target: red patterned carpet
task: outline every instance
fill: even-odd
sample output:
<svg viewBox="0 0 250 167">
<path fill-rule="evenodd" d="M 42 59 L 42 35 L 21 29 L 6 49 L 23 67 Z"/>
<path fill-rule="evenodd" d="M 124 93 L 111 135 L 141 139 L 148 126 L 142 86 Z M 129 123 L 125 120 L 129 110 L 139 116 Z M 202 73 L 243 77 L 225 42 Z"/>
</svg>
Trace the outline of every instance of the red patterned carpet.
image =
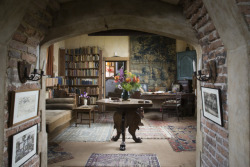
<svg viewBox="0 0 250 167">
<path fill-rule="evenodd" d="M 165 129 L 170 131 L 171 135 L 174 137 L 168 138 L 168 140 L 174 151 L 178 152 L 183 151 L 195 151 L 196 149 L 196 126 L 192 126 L 193 125 L 189 126 L 180 127 L 174 126 L 168 126 L 164 127 Z"/>
<path fill-rule="evenodd" d="M 176 117 L 166 118 L 165 116 L 162 122 L 161 113 L 159 112 L 148 112 L 150 113 L 145 113 L 144 125 L 151 127 L 157 128 L 161 127 L 160 128 L 164 130 L 162 131 L 168 135 L 167 139 L 169 142 L 174 151 L 178 152 L 183 151 L 195 151 L 196 149 L 196 130 L 197 132 L 196 125 L 196 118 L 194 117 L 185 117 L 178 122 Z"/>
</svg>

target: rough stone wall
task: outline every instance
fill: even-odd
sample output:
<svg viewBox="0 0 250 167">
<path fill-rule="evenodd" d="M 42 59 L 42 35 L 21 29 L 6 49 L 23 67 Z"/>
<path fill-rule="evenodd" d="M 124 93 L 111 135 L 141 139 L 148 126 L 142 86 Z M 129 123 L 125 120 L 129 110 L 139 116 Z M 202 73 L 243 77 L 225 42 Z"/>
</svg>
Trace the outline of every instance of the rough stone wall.
<svg viewBox="0 0 250 167">
<path fill-rule="evenodd" d="M 40 82 L 29 81 L 23 84 L 19 81 L 17 66 L 18 61 L 25 60 L 31 64 L 32 64 L 31 71 L 36 67 L 36 61 L 37 47 L 41 41 L 44 37 L 49 28 L 52 24 L 53 20 L 52 16 L 58 11 L 60 7 L 58 3 L 54 0 L 48 1 L 38 0 L 40 1 L 32 1 L 22 21 L 17 30 L 13 33 L 12 39 L 9 43 L 8 48 L 8 59 L 6 75 L 7 81 L 6 85 L 6 89 L 9 92 L 16 90 L 40 89 Z M 9 120 L 10 104 L 11 100 L 8 92 L 5 96 L 6 101 L 5 106 L 5 130 L 4 137 L 5 141 L 4 154 L 4 166 L 9 166 L 10 161 L 11 149 L 11 145 L 10 140 L 14 134 L 16 134 L 36 124 L 40 124 L 40 113 L 38 113 L 38 117 L 12 127 L 9 126 Z M 35 155 L 22 166 L 40 166 L 40 158 L 38 154 Z M 38 130 L 39 133 L 39 127 Z"/>
<path fill-rule="evenodd" d="M 180 2 L 183 6 L 185 16 L 192 26 L 196 33 L 200 44 L 202 48 L 202 55 L 203 73 L 206 73 L 206 63 L 212 60 L 215 60 L 217 68 L 217 79 L 215 83 L 207 82 L 202 82 L 201 86 L 220 89 L 221 91 L 221 99 L 223 122 L 224 126 L 223 127 L 217 124 L 206 118 L 201 113 L 201 120 L 202 144 L 203 142 L 201 157 L 201 162 L 202 166 L 229 166 L 229 150 L 228 139 L 229 135 L 228 126 L 228 121 L 227 88 L 227 67 L 226 63 L 227 57 L 227 53 L 223 43 L 202 1 L 203 0 L 184 0 Z"/>
<path fill-rule="evenodd" d="M 250 0 L 236 0 L 236 2 L 246 22 L 248 26 L 248 30 L 250 31 Z"/>
</svg>

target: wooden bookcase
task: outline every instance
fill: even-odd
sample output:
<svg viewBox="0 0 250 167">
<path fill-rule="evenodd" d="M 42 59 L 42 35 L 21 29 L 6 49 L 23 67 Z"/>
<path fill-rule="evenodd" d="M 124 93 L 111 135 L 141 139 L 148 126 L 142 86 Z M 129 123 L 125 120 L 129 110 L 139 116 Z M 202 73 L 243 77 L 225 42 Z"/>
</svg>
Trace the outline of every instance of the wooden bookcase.
<svg viewBox="0 0 250 167">
<path fill-rule="evenodd" d="M 97 104 L 94 102 L 98 99 L 101 99 L 102 91 L 102 51 L 97 47 L 82 47 L 75 49 L 60 49 L 59 54 L 60 54 L 58 70 L 60 76 L 65 76 L 66 80 L 66 83 L 69 87 L 69 93 L 75 93 L 80 95 L 87 91 L 89 98 L 89 104 Z"/>
</svg>

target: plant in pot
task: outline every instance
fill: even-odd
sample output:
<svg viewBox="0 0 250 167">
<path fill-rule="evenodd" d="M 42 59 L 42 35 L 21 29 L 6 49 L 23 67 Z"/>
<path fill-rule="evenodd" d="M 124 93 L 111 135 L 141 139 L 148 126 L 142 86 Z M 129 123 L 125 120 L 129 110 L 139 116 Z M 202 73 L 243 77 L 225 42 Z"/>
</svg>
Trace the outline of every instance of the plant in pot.
<svg viewBox="0 0 250 167">
<path fill-rule="evenodd" d="M 125 70 L 125 72 L 122 66 L 121 69 L 119 71 L 118 75 L 114 77 L 116 83 L 119 83 L 118 86 L 119 89 L 123 89 L 123 91 L 121 95 L 121 98 L 124 100 L 128 100 L 128 99 L 130 96 L 130 92 L 139 89 L 141 87 L 140 83 L 140 79 L 136 75 L 131 73 Z"/>
</svg>

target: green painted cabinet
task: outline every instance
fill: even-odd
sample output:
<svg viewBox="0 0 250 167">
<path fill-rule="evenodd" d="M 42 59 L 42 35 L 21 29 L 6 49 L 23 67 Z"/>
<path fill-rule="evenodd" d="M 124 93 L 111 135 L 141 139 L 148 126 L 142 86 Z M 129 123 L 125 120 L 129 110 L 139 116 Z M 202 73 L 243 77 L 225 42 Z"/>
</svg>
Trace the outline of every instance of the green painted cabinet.
<svg viewBox="0 0 250 167">
<path fill-rule="evenodd" d="M 196 51 L 186 51 L 184 52 L 178 52 L 177 55 L 177 80 L 186 80 L 184 79 L 192 80 L 193 70 L 193 59 L 196 63 Z"/>
</svg>

